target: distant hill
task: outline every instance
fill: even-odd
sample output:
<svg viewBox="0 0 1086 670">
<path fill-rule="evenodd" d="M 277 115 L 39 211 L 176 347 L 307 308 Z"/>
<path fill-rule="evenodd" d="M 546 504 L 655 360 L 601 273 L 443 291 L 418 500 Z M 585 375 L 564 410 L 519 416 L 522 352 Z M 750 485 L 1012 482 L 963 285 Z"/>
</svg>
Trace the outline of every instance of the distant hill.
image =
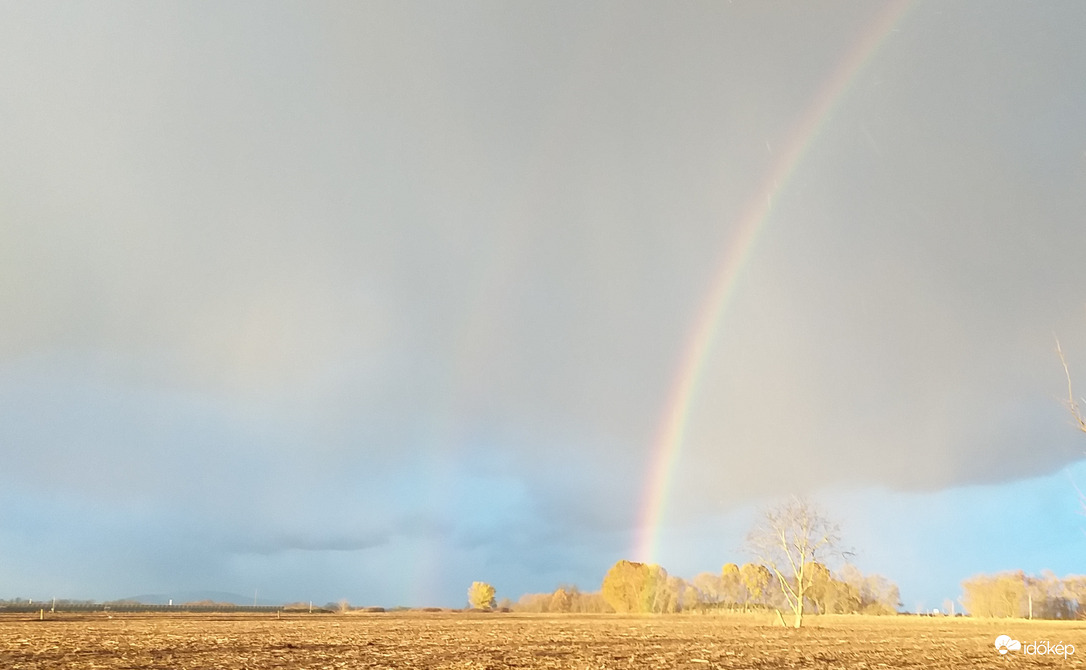
<svg viewBox="0 0 1086 670">
<path fill-rule="evenodd" d="M 186 603 L 209 601 L 217 603 L 227 603 L 237 605 L 254 605 L 253 598 L 227 592 L 211 591 L 185 591 L 165 594 L 142 594 L 119 599 L 152 605 L 168 605 L 172 601 L 172 605 L 180 605 Z M 255 603 L 259 605 L 276 605 L 280 603 L 259 599 Z"/>
</svg>

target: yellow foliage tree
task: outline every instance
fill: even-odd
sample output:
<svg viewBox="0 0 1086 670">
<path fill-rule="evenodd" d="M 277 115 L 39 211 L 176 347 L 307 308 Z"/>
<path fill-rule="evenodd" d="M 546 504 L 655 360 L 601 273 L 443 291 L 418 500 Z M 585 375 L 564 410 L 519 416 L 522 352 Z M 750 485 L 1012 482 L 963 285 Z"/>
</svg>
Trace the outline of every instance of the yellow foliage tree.
<svg viewBox="0 0 1086 670">
<path fill-rule="evenodd" d="M 806 591 L 806 597 L 815 607 L 818 613 L 827 613 L 827 601 L 832 599 L 834 594 L 834 579 L 830 571 L 824 564 L 816 562 L 809 562 L 806 572 L 810 577 Z"/>
<path fill-rule="evenodd" d="M 995 575 L 978 575 L 962 582 L 964 604 L 972 616 L 979 617 L 1017 617 L 1026 615 L 1027 605 L 1027 592 L 1024 574 L 1020 571 Z"/>
<path fill-rule="evenodd" d="M 745 603 L 747 599 L 739 566 L 734 563 L 727 563 L 722 567 L 721 574 L 721 592 L 722 600 L 727 604 L 730 609 L 734 609 L 741 604 Z"/>
<path fill-rule="evenodd" d="M 760 605 L 764 604 L 772 578 L 772 573 L 764 566 L 759 564 L 747 563 L 740 568 L 741 579 L 747 593 L 747 605 Z"/>
<path fill-rule="evenodd" d="M 573 594 L 564 588 L 560 587 L 553 592 L 550 600 L 548 610 L 551 612 L 568 612 L 572 611 L 573 601 Z"/>
<path fill-rule="evenodd" d="M 601 592 L 604 599 L 617 613 L 639 613 L 674 610 L 674 606 L 671 602 L 667 572 L 658 565 L 619 560 L 608 572 L 603 581 Z"/>
<path fill-rule="evenodd" d="M 493 609 L 495 605 L 495 588 L 486 582 L 472 582 L 471 586 L 468 590 L 468 597 L 469 603 L 473 608 L 487 610 Z"/>
</svg>

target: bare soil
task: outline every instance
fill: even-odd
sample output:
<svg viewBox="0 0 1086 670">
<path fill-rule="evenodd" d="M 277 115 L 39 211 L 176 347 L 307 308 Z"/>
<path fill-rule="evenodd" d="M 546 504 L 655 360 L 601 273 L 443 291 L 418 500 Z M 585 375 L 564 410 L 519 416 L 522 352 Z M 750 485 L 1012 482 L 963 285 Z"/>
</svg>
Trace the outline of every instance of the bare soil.
<svg viewBox="0 0 1086 670">
<path fill-rule="evenodd" d="M 810 617 L 803 630 L 784 629 L 765 616 L 571 616 L 464 613 L 381 613 L 341 615 L 225 616 L 201 615 L 46 615 L 44 622 L 27 615 L 0 616 L 0 668 L 17 670 L 44 669 L 140 669 L 401 668 L 437 669 L 570 668 L 584 669 L 845 668 L 1065 668 L 1086 666 L 1086 622 L 1045 622 L 907 617 Z M 1074 655 L 1028 655 L 1018 650 L 1002 656 L 995 650 L 994 639 L 1004 633 L 1026 644 L 1036 641 L 1076 645 Z"/>
</svg>

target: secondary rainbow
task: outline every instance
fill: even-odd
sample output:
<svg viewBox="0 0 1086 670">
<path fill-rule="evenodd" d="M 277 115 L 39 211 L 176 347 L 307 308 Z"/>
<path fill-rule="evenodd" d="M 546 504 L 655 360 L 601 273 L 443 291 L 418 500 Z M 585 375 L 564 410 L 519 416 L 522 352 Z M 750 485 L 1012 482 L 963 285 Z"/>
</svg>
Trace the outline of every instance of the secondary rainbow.
<svg viewBox="0 0 1086 670">
<path fill-rule="evenodd" d="M 736 281 L 750 255 L 759 232 L 764 226 L 772 210 L 774 196 L 784 188 L 834 107 L 863 66 L 878 49 L 908 7 L 908 0 L 897 0 L 887 4 L 875 17 L 870 26 L 848 52 L 812 101 L 789 135 L 780 156 L 742 212 L 734 235 L 723 252 L 716 274 L 696 319 L 671 387 L 651 454 L 651 459 L 640 516 L 639 533 L 634 554 L 637 560 L 648 562 L 654 561 L 674 469 L 680 455 L 691 407 L 706 359 L 736 287 Z"/>
</svg>

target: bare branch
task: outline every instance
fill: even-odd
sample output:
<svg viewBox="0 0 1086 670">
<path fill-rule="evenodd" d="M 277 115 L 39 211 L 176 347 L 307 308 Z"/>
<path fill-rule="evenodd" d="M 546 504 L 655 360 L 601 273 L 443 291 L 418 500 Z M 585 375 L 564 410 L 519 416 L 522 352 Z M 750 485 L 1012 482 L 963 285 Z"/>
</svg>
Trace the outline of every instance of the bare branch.
<svg viewBox="0 0 1086 670">
<path fill-rule="evenodd" d="M 1058 339 L 1057 337 L 1056 342 L 1056 350 L 1064 369 L 1067 382 L 1068 398 L 1067 403 L 1073 417 L 1076 421 L 1080 430 L 1086 433 L 1086 418 L 1083 414 L 1078 403 L 1075 401 L 1069 368 Z"/>
<path fill-rule="evenodd" d="M 814 566 L 827 558 L 841 555 L 839 529 L 822 512 L 805 500 L 795 497 L 787 502 L 762 512 L 760 521 L 749 533 L 747 541 L 752 553 L 776 575 L 782 591 L 793 611 L 795 628 L 801 626 L 805 602 L 813 583 Z"/>
</svg>

